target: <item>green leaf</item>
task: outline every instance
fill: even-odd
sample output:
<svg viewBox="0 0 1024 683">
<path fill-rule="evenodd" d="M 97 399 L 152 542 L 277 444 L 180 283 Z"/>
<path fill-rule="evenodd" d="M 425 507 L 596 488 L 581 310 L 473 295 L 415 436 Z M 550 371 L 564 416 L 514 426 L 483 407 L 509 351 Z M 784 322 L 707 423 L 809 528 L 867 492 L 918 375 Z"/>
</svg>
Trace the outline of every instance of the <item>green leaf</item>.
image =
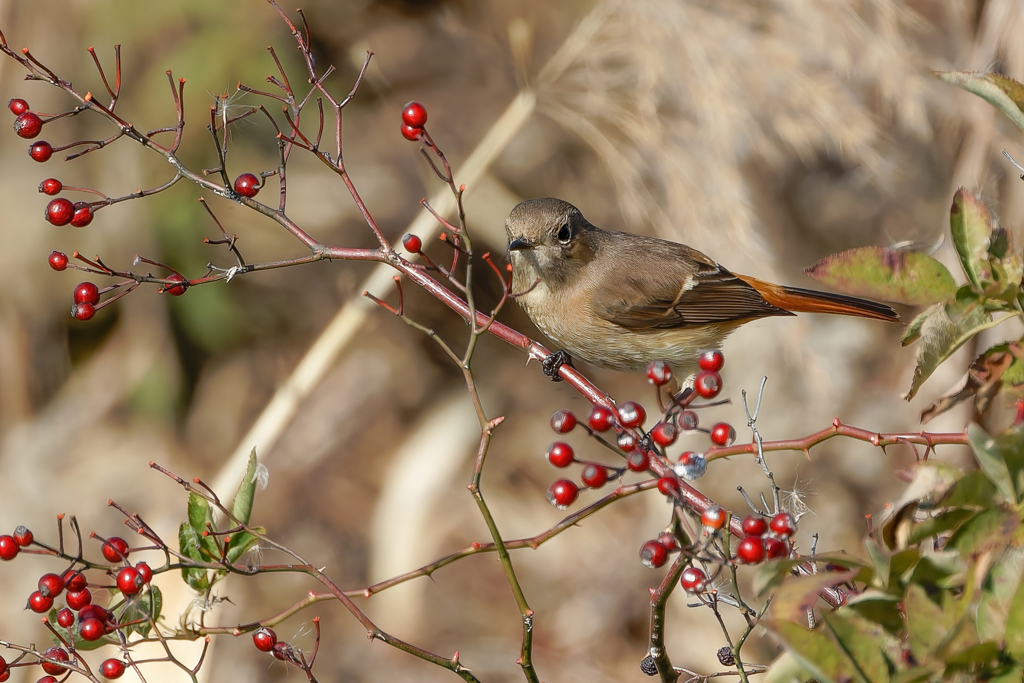
<svg viewBox="0 0 1024 683">
<path fill-rule="evenodd" d="M 920 338 L 922 328 L 926 320 L 938 310 L 942 308 L 942 304 L 937 304 L 918 314 L 908 325 L 901 338 L 901 346 L 907 346 Z"/>
<path fill-rule="evenodd" d="M 833 683 L 845 680 L 863 680 L 857 673 L 850 660 L 839 646 L 820 630 L 809 630 L 799 624 L 777 619 L 770 622 L 769 627 L 779 636 L 801 665 L 812 672 L 819 681 Z"/>
<path fill-rule="evenodd" d="M 967 433 L 971 448 L 979 464 L 980 469 L 988 479 L 999 491 L 1007 501 L 1017 502 L 1017 494 L 1014 480 L 1011 474 L 1000 443 L 977 424 L 972 423 L 968 426 Z"/>
<path fill-rule="evenodd" d="M 936 72 L 936 76 L 942 80 L 981 97 L 996 107 L 1020 128 L 1024 131 L 1024 86 L 1010 78 L 994 73 L 968 72 L 955 72 Z"/>
<path fill-rule="evenodd" d="M 993 642 L 982 642 L 955 653 L 946 658 L 947 665 L 951 664 L 967 667 L 971 665 L 983 665 L 992 663 L 998 659 L 1000 650 L 998 645 Z"/>
<path fill-rule="evenodd" d="M 1004 636 L 1006 652 L 1019 661 L 1024 660 L 1024 583 L 1020 583 L 1017 587 L 1009 608 Z"/>
<path fill-rule="evenodd" d="M 993 223 L 991 215 L 984 203 L 977 197 L 961 186 L 955 194 L 951 210 L 951 231 L 953 242 L 965 273 L 975 293 L 981 294 L 984 290 L 984 283 L 992 280 L 989 250 Z"/>
<path fill-rule="evenodd" d="M 1007 628 L 1010 606 L 1024 573 L 1024 551 L 1019 548 L 1009 548 L 995 564 L 984 580 L 977 610 L 976 622 L 979 639 L 1001 641 Z"/>
<path fill-rule="evenodd" d="M 771 561 L 760 566 L 752 581 L 753 594 L 760 597 L 786 580 L 793 578 L 792 568 L 805 564 L 807 560 L 800 558 Z M 819 554 L 815 556 L 819 565 L 830 564 L 839 568 L 861 572 L 857 573 L 854 580 L 861 581 L 866 581 L 870 579 L 870 575 L 862 572 L 866 568 L 861 561 L 847 554 L 835 553 L 837 554 Z"/>
<path fill-rule="evenodd" d="M 965 507 L 986 508 L 995 504 L 998 492 L 995 486 L 988 476 L 982 470 L 975 470 L 965 475 L 958 480 L 947 496 L 943 499 L 942 504 L 952 507 Z"/>
<path fill-rule="evenodd" d="M 914 658 L 919 662 L 926 662 L 932 653 L 943 641 L 953 627 L 952 620 L 948 619 L 944 610 L 929 599 L 923 588 L 917 585 L 909 586 L 904 599 L 906 618 L 907 641 Z"/>
<path fill-rule="evenodd" d="M 233 517 L 246 526 L 249 522 L 255 495 L 258 463 L 255 448 L 253 448 L 249 457 L 247 467 L 232 503 L 231 512 Z"/>
<path fill-rule="evenodd" d="M 849 598 L 845 607 L 855 612 L 866 619 L 880 625 L 892 634 L 896 634 L 902 631 L 904 624 L 901 609 L 901 596 L 891 595 L 876 589 L 867 589 L 862 593 Z"/>
<path fill-rule="evenodd" d="M 977 514 L 961 526 L 950 538 L 947 545 L 950 549 L 954 549 L 964 556 L 976 555 L 988 551 L 1004 548 L 1009 542 L 1020 524 L 1020 520 L 1016 514 L 1001 508 L 989 508 Z"/>
<path fill-rule="evenodd" d="M 938 673 L 935 667 L 931 666 L 919 666 L 899 673 L 895 675 L 890 679 L 890 683 L 918 683 L 929 680 L 932 676 Z"/>
<path fill-rule="evenodd" d="M 1009 303 L 1013 301 L 1020 292 L 1020 288 L 1024 267 L 1020 258 L 1013 249 L 1012 234 L 997 224 L 993 229 L 990 240 L 989 257 L 992 278 L 992 282 L 984 289 L 987 296 L 1000 299 Z"/>
<path fill-rule="evenodd" d="M 931 305 L 949 300 L 956 294 L 957 286 L 947 268 L 935 259 L 923 253 L 874 247 L 862 247 L 853 249 L 827 257 L 805 271 L 811 278 L 843 293 L 915 306 Z"/>
<path fill-rule="evenodd" d="M 182 554 L 196 562 L 206 561 L 201 552 L 200 541 L 190 523 L 182 523 L 179 528 L 179 549 Z M 200 568 L 183 568 L 182 573 L 184 581 L 194 590 L 201 593 L 208 589 L 210 582 L 208 574 L 208 570 Z"/>
<path fill-rule="evenodd" d="M 833 636 L 866 680 L 872 683 L 884 683 L 889 681 L 889 668 L 884 653 L 887 638 L 884 629 L 880 626 L 849 612 L 832 612 L 824 616 L 825 625 L 831 632 Z"/>
<path fill-rule="evenodd" d="M 907 542 L 913 546 L 930 537 L 935 536 L 955 528 L 976 513 L 971 510 L 954 508 L 940 513 L 914 525 Z"/>
<path fill-rule="evenodd" d="M 853 579 L 857 573 L 856 569 L 843 572 L 822 572 L 815 574 L 791 577 L 782 583 L 775 592 L 772 603 L 772 612 L 778 617 L 783 619 L 798 620 L 806 617 L 807 610 L 815 604 L 823 587 L 837 585 Z"/>
<path fill-rule="evenodd" d="M 190 493 L 187 508 L 188 523 L 195 533 L 200 539 L 207 528 L 207 523 L 212 521 L 212 516 L 208 501 L 202 497 L 195 493 Z"/>
<path fill-rule="evenodd" d="M 228 546 L 226 556 L 228 561 L 233 564 L 252 547 L 259 542 L 259 537 L 248 532 L 240 532 L 233 535 Z M 254 530 L 261 534 L 265 533 L 264 527 L 255 527 Z"/>
<path fill-rule="evenodd" d="M 1003 671 L 995 672 L 993 676 L 986 679 L 986 683 L 1018 683 L 1024 679 L 1024 668 L 1019 663 Z"/>
<path fill-rule="evenodd" d="M 769 671 L 760 679 L 762 683 L 806 683 L 815 678 L 814 673 L 802 665 L 790 651 L 785 651 L 771 663 Z"/>
<path fill-rule="evenodd" d="M 159 618 L 162 607 L 162 594 L 157 586 L 150 586 L 149 591 L 133 600 L 128 601 L 118 621 L 122 623 L 138 621 L 142 622 L 128 628 L 129 633 L 137 631 L 144 636 L 148 636 L 151 626 L 148 620 L 151 616 L 154 622 Z"/>
</svg>

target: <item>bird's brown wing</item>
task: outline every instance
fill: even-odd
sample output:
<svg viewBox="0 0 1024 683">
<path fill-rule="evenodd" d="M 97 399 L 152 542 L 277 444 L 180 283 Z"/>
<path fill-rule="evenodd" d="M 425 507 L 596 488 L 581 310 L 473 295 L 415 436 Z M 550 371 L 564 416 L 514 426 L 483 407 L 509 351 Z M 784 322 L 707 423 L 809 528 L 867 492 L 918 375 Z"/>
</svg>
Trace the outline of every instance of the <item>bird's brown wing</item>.
<svg viewBox="0 0 1024 683">
<path fill-rule="evenodd" d="M 605 280 L 592 290 L 594 311 L 600 317 L 619 326 L 637 330 L 686 328 L 718 323 L 736 322 L 771 316 L 793 315 L 789 311 L 769 304 L 754 287 L 717 264 L 702 253 L 682 245 L 647 238 L 640 249 L 629 250 L 618 267 L 605 271 Z"/>
</svg>

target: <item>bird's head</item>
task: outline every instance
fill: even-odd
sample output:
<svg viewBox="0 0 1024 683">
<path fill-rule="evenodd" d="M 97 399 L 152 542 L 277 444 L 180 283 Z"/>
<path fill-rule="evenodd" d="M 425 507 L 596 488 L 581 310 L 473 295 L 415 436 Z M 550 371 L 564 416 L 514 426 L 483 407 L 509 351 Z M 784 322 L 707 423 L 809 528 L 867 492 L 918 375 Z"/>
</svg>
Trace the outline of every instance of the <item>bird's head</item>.
<svg viewBox="0 0 1024 683">
<path fill-rule="evenodd" d="M 593 255 L 593 249 L 586 238 L 588 232 L 596 230 L 583 216 L 577 208 L 565 201 L 553 198 L 540 198 L 523 201 L 513 208 L 506 220 L 506 231 L 508 239 L 508 256 L 515 274 L 548 282 L 564 280 L 590 261 Z"/>
</svg>

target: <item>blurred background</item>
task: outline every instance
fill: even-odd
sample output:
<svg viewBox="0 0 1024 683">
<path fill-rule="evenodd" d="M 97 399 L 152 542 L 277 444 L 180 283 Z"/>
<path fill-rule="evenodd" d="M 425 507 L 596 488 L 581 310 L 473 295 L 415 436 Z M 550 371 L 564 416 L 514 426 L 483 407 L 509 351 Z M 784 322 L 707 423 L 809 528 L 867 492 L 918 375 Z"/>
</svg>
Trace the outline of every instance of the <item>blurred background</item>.
<svg viewBox="0 0 1024 683">
<path fill-rule="evenodd" d="M 736 271 L 792 285 L 814 286 L 801 271 L 828 254 L 855 246 L 909 242 L 955 266 L 948 243 L 948 206 L 957 185 L 978 191 L 1018 238 L 1024 204 L 1020 182 L 998 150 L 1024 158 L 1020 135 L 990 106 L 933 79 L 929 70 L 993 69 L 1024 80 L 1024 9 L 1018 0 L 765 0 L 525 1 L 471 0 L 309 0 L 304 4 L 319 65 L 333 64 L 332 91 L 347 94 L 368 49 L 377 53 L 344 119 L 347 168 L 386 235 L 397 241 L 440 184 L 399 131 L 401 106 L 413 98 L 427 105 L 431 134 L 459 170 L 483 139 L 495 145 L 493 157 L 468 187 L 468 223 L 483 251 L 504 252 L 503 217 L 522 198 L 556 195 L 575 204 L 597 225 L 686 241 Z M 25 523 L 42 541 L 55 542 L 55 514 L 76 514 L 86 532 L 128 535 L 108 498 L 138 513 L 170 540 L 186 512 L 183 491 L 147 467 L 153 460 L 184 476 L 236 486 L 231 463 L 255 445 L 269 472 L 269 487 L 258 494 L 253 520 L 348 588 L 359 588 L 488 538 L 467 487 L 478 432 L 461 375 L 431 341 L 379 309 L 367 308 L 352 342 L 339 348 L 272 439 L 254 443 L 247 433 L 342 306 L 359 297 L 372 266 L 337 261 L 246 276 L 172 297 L 144 287 L 82 324 L 67 313 L 80 273 L 50 271 L 45 260 L 52 249 L 100 256 L 113 267 L 129 268 L 136 253 L 170 264 L 194 279 L 211 263 L 232 265 L 228 253 L 201 240 L 219 236 L 187 182 L 154 197 L 103 209 L 87 229 L 55 228 L 41 218 L 46 199 L 35 188 L 46 176 L 115 196 L 167 181 L 168 165 L 127 140 L 73 162 L 38 165 L 26 156 L 27 143 L 7 131 L 0 143 L 0 532 Z M 174 111 L 164 70 L 187 79 L 184 160 L 194 169 L 216 165 L 208 133 L 209 108 L 240 81 L 260 89 L 274 68 L 265 46 L 273 44 L 296 84 L 304 80 L 293 40 L 272 8 L 258 0 L 156 3 L 0 0 L 0 27 L 14 49 L 25 46 L 81 91 L 103 92 L 86 50 L 91 44 L 109 67 L 115 42 L 123 46 L 123 93 L 118 112 L 143 130 L 173 125 Z M 868 321 L 802 316 L 749 323 L 726 343 L 725 393 L 734 403 L 704 412 L 703 422 L 728 421 L 747 439 L 739 396 L 769 376 L 759 426 L 766 439 L 798 437 L 827 426 L 832 418 L 879 431 L 917 431 L 921 409 L 958 383 L 972 348 L 941 369 L 912 403 L 904 402 L 915 350 L 899 348 L 900 327 Z M 516 551 L 514 560 L 535 616 L 535 660 L 544 681 L 638 681 L 648 633 L 648 589 L 663 575 L 640 565 L 636 552 L 669 522 L 670 509 L 655 491 L 610 507 L 536 551 Z M 487 338 L 475 358 L 478 383 L 489 414 L 505 416 L 488 458 L 482 488 L 506 539 L 535 535 L 562 518 L 543 495 L 559 475 L 544 461 L 554 409 L 589 410 L 572 388 L 550 382 L 516 350 Z M 483 681 L 518 681 L 519 616 L 495 556 L 483 554 L 359 603 L 385 631 L 448 657 L 455 651 Z M 792 508 L 807 509 L 798 539 L 803 549 L 818 531 L 819 551 L 862 550 L 863 519 L 899 494 L 898 472 L 914 461 L 913 451 L 833 440 L 810 452 L 772 455 L 769 460 Z M 276 627 L 279 637 L 309 650 L 312 616 L 321 615 L 325 641 L 316 667 L 321 679 L 352 681 L 453 681 L 452 675 L 366 638 L 342 607 L 325 602 Z M 308 232 L 331 245 L 373 246 L 373 238 L 338 179 L 297 151 L 289 168 L 289 214 Z M 207 624 L 236 624 L 275 614 L 317 586 L 308 579 L 279 575 L 224 582 Z M 0 637 L 24 643 L 49 639 L 22 601 L 52 563 L 24 555 L 0 568 Z M 670 607 L 667 642 L 674 664 L 710 674 L 723 638 L 708 610 L 689 608 L 680 593 Z M 302 256 L 302 247 L 272 222 L 220 199 L 207 197 L 249 262 Z M 278 681 L 301 674 L 256 653 L 245 637 L 216 639 L 200 680 Z M 230 175 L 271 169 L 277 154 L 270 127 L 255 117 L 231 128 Z M 729 508 L 745 510 L 735 487 L 768 491 L 751 458 L 715 462 L 698 487 Z M 25 97 L 36 111 L 61 111 L 72 104 L 49 86 L 23 82 L 20 65 L 0 60 L 0 98 Z M 459 348 L 466 327 L 442 305 L 407 286 L 407 311 Z M 654 401 L 646 378 L 580 367 L 618 400 Z M 48 124 L 41 137 L 56 145 L 113 133 L 96 116 Z M 192 598 L 175 575 L 162 575 L 168 628 Z M 747 650 L 750 662 L 769 662 L 778 648 L 759 631 Z M 607 453 L 574 432 L 569 440 L 579 456 L 615 464 Z M 935 431 L 963 429 L 967 413 L 956 410 L 927 425 Z M 512 304 L 500 319 L 532 336 L 540 335 Z M 152 671 L 147 680 L 185 680 L 180 670 Z M 706 436 L 681 439 L 678 449 L 707 447 Z M 180 642 L 174 651 L 191 664 L 199 650 Z M 947 448 L 938 456 L 967 466 L 966 454 Z M 499 287 L 484 279 L 483 302 L 493 302 Z M 431 241 L 428 254 L 447 259 L 446 246 Z M 492 128 L 515 100 L 514 117 Z M 240 108 L 260 101 L 232 96 Z"/>
</svg>

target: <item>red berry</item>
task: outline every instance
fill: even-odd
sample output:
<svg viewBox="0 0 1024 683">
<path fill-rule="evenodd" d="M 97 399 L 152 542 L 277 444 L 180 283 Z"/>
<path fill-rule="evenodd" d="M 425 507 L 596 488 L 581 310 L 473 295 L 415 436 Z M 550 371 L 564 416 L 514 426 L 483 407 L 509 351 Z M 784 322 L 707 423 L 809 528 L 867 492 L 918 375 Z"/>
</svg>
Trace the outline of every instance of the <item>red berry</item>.
<svg viewBox="0 0 1024 683">
<path fill-rule="evenodd" d="M 71 312 L 73 317 L 80 321 L 86 321 L 90 319 L 95 315 L 96 309 L 92 304 L 86 303 L 80 303 L 72 306 Z"/>
<path fill-rule="evenodd" d="M 62 183 L 58 179 L 50 178 L 41 182 L 38 190 L 42 193 L 52 196 L 58 194 L 62 191 L 63 187 Z"/>
<path fill-rule="evenodd" d="M 62 648 L 56 647 L 52 647 L 43 654 L 48 659 L 58 662 L 69 662 L 70 658 L 67 652 Z M 66 671 L 66 667 L 54 662 L 46 661 L 41 661 L 41 668 L 48 674 L 55 675 L 60 675 Z"/>
<path fill-rule="evenodd" d="M 55 677 L 47 675 L 42 677 L 38 679 L 36 683 L 57 683 L 57 679 Z"/>
<path fill-rule="evenodd" d="M 144 582 L 139 572 L 133 567 L 125 567 L 118 572 L 116 584 L 119 590 L 125 595 L 134 595 L 142 588 Z"/>
<path fill-rule="evenodd" d="M 620 422 L 624 428 L 636 428 L 643 424 L 646 418 L 646 414 L 644 408 L 638 403 L 630 401 L 618 407 L 618 411 Z"/>
<path fill-rule="evenodd" d="M 577 499 L 579 490 L 576 484 L 570 480 L 566 479 L 558 479 L 549 488 L 547 494 L 547 499 L 551 504 L 560 509 L 565 509 Z"/>
<path fill-rule="evenodd" d="M 653 441 L 660 446 L 665 447 L 672 445 L 676 440 L 678 436 L 678 431 L 674 424 L 670 422 L 660 422 L 651 430 L 650 435 Z"/>
<path fill-rule="evenodd" d="M 272 649 L 272 655 L 276 658 L 283 661 L 292 661 L 291 652 L 291 646 L 287 643 L 282 641 L 277 643 L 276 643 Z"/>
<path fill-rule="evenodd" d="M 554 466 L 560 468 L 568 467 L 574 460 L 574 453 L 572 448 L 568 444 L 557 442 L 550 446 L 546 455 L 549 462 Z"/>
<path fill-rule="evenodd" d="M 14 98 L 8 102 L 8 107 L 11 112 L 16 115 L 21 115 L 29 110 L 29 104 L 24 99 Z"/>
<path fill-rule="evenodd" d="M 688 431 L 692 431 L 697 429 L 699 425 L 699 421 L 697 413 L 690 410 L 686 410 L 679 414 L 678 422 L 681 429 Z"/>
<path fill-rule="evenodd" d="M 775 559 L 784 558 L 789 555 L 789 546 L 786 542 L 773 538 L 769 537 L 764 539 L 764 543 L 767 559 Z"/>
<path fill-rule="evenodd" d="M 641 547 L 640 554 L 640 558 L 643 564 L 649 568 L 658 568 L 664 565 L 668 558 L 668 549 L 657 540 L 649 540 Z"/>
<path fill-rule="evenodd" d="M 153 577 L 153 573 L 147 562 L 140 562 L 135 565 L 135 568 L 139 573 L 144 583 L 149 584 Z"/>
<path fill-rule="evenodd" d="M 125 673 L 126 667 L 125 663 L 123 661 L 112 658 L 104 661 L 101 666 L 101 671 L 103 676 L 108 679 L 115 679 L 119 678 Z"/>
<path fill-rule="evenodd" d="M 611 411 L 601 406 L 595 406 L 592 411 L 588 419 L 588 423 L 591 428 L 598 432 L 603 432 L 608 430 L 615 422 L 615 418 Z"/>
<path fill-rule="evenodd" d="M 715 445 L 724 447 L 730 445 L 735 440 L 736 434 L 734 429 L 728 423 L 717 423 L 712 428 L 710 438 Z"/>
<path fill-rule="evenodd" d="M 405 125 L 418 128 L 423 128 L 427 120 L 427 112 L 424 106 L 420 103 L 416 101 L 409 101 L 402 110 L 402 120 Z"/>
<path fill-rule="evenodd" d="M 246 173 L 237 177 L 234 183 L 234 191 L 240 195 L 249 198 L 255 197 L 261 188 L 259 180 L 256 175 L 250 173 Z"/>
<path fill-rule="evenodd" d="M 120 562 L 125 560 L 130 552 L 128 544 L 125 540 L 119 537 L 111 537 L 104 542 L 101 551 L 105 559 L 110 562 Z"/>
<path fill-rule="evenodd" d="M 92 207 L 87 202 L 76 202 L 74 205 L 74 213 L 70 223 L 74 227 L 85 227 L 92 222 L 94 214 Z"/>
<path fill-rule="evenodd" d="M 53 598 L 59 596 L 63 591 L 65 586 L 62 578 L 54 573 L 47 573 L 40 578 L 38 582 L 38 590 L 45 596 Z"/>
<path fill-rule="evenodd" d="M 82 588 L 81 590 L 68 592 L 65 597 L 65 601 L 68 607 L 73 610 L 78 611 L 91 604 L 92 597 L 90 591 L 86 588 Z"/>
<path fill-rule="evenodd" d="M 575 416 L 571 411 L 565 410 L 558 410 L 552 416 L 550 422 L 551 428 L 557 433 L 562 434 L 567 433 L 573 430 L 577 424 L 577 420 Z"/>
<path fill-rule="evenodd" d="M 91 619 L 104 623 L 110 618 L 110 613 L 104 608 L 97 605 L 90 604 L 80 610 L 78 618 L 81 623 L 83 623 Z"/>
<path fill-rule="evenodd" d="M 402 237 L 402 241 L 403 245 L 409 252 L 417 254 L 421 252 L 422 246 L 422 241 L 420 237 L 411 233 L 408 233 Z"/>
<path fill-rule="evenodd" d="M 57 198 L 50 201 L 47 206 L 45 212 L 45 219 L 53 225 L 58 226 L 62 226 L 68 224 L 74 216 L 75 210 L 74 206 L 71 201 L 65 198 Z"/>
<path fill-rule="evenodd" d="M 48 259 L 49 264 L 52 269 L 56 271 L 62 271 L 66 269 L 68 264 L 68 259 L 65 253 L 57 251 L 53 251 Z"/>
<path fill-rule="evenodd" d="M 53 598 L 43 595 L 40 591 L 35 591 L 30 596 L 26 607 L 37 613 L 46 613 L 53 606 Z"/>
<path fill-rule="evenodd" d="M 271 651 L 278 641 L 275 633 L 271 628 L 261 627 L 254 632 L 253 637 L 254 644 L 257 649 L 263 652 L 267 652 Z"/>
<path fill-rule="evenodd" d="M 15 530 L 13 536 L 14 540 L 19 546 L 24 547 L 30 545 L 34 539 L 33 533 L 27 528 L 25 526 L 19 525 Z"/>
<path fill-rule="evenodd" d="M 720 376 L 717 372 L 711 371 L 702 371 L 696 377 L 694 383 L 694 388 L 698 395 L 706 399 L 714 398 L 721 391 L 722 381 Z"/>
<path fill-rule="evenodd" d="M 749 515 L 742 520 L 742 532 L 748 536 L 760 536 L 767 532 L 768 528 L 768 524 L 763 517 L 754 515 Z"/>
<path fill-rule="evenodd" d="M 52 156 L 53 150 L 51 145 L 45 141 L 37 141 L 31 145 L 28 152 L 30 157 L 34 160 L 41 163 L 48 161 Z"/>
<path fill-rule="evenodd" d="M 725 362 L 724 354 L 719 350 L 708 350 L 701 353 L 698 360 L 698 363 L 701 370 L 720 372 Z"/>
<path fill-rule="evenodd" d="M 657 540 L 670 551 L 677 549 L 679 546 L 678 540 L 673 533 L 666 531 L 660 534 Z"/>
<path fill-rule="evenodd" d="M 57 623 L 64 628 L 68 628 L 74 623 L 75 619 L 74 613 L 69 608 L 63 608 L 57 612 Z"/>
<path fill-rule="evenodd" d="M 625 452 L 632 450 L 637 445 L 637 439 L 630 431 L 623 431 L 616 437 L 616 443 L 619 449 Z"/>
<path fill-rule="evenodd" d="M 81 282 L 75 289 L 73 295 L 73 299 L 76 304 L 81 303 L 89 303 L 95 305 L 99 300 L 99 291 L 97 286 L 90 282 Z"/>
<path fill-rule="evenodd" d="M 680 578 L 680 584 L 683 589 L 690 593 L 697 593 L 703 590 L 707 582 L 707 576 L 701 569 L 691 566 L 684 569 Z"/>
<path fill-rule="evenodd" d="M 608 480 L 608 470 L 603 466 L 593 463 L 589 463 L 584 466 L 581 476 L 582 483 L 593 489 L 602 487 Z"/>
<path fill-rule="evenodd" d="M 648 452 L 643 450 L 634 450 L 627 455 L 627 466 L 631 471 L 638 472 L 644 472 L 650 467 Z"/>
<path fill-rule="evenodd" d="M 661 386 L 666 384 L 672 380 L 672 370 L 668 363 L 664 361 L 655 361 L 650 363 L 647 369 L 647 375 L 650 382 L 657 386 Z"/>
<path fill-rule="evenodd" d="M 788 512 L 779 512 L 771 518 L 770 527 L 775 534 L 781 538 L 787 538 L 793 535 L 796 531 L 796 524 L 794 519 Z"/>
<path fill-rule="evenodd" d="M 701 477 L 706 471 L 707 465 L 707 461 L 703 454 L 692 451 L 687 451 L 680 455 L 678 463 L 674 468 L 675 473 L 680 477 L 687 480 L 694 480 Z"/>
<path fill-rule="evenodd" d="M 671 476 L 661 477 L 658 481 L 657 485 L 658 489 L 663 495 L 672 496 L 679 493 L 680 489 L 678 479 Z"/>
<path fill-rule="evenodd" d="M 410 126 L 404 123 L 401 127 L 401 133 L 407 140 L 414 141 L 418 140 L 422 136 L 423 132 L 422 128 Z"/>
<path fill-rule="evenodd" d="M 8 561 L 13 559 L 20 551 L 20 546 L 11 535 L 0 535 L 0 560 Z"/>
<path fill-rule="evenodd" d="M 764 560 L 766 555 L 765 545 L 759 536 L 748 536 L 741 540 L 737 547 L 736 554 L 737 558 L 742 562 L 746 564 L 756 564 Z"/>
<path fill-rule="evenodd" d="M 90 618 L 82 621 L 79 626 L 79 634 L 83 640 L 90 641 L 95 641 L 102 637 L 105 633 L 105 625 L 100 619 L 94 618 Z"/>
<path fill-rule="evenodd" d="M 83 571 L 72 568 L 65 571 L 62 577 L 67 591 L 72 592 L 80 591 L 85 589 L 87 585 L 87 581 Z"/>
<path fill-rule="evenodd" d="M 717 530 L 723 527 L 729 515 L 720 506 L 712 505 L 703 512 L 701 518 L 702 524 L 706 527 Z"/>
<path fill-rule="evenodd" d="M 0 655 L 0 675 L 8 675 L 8 666 L 6 660 Z"/>
<path fill-rule="evenodd" d="M 29 110 L 17 116 L 13 126 L 16 134 L 25 139 L 32 139 L 39 135 L 42 129 L 43 123 L 39 116 Z"/>
<path fill-rule="evenodd" d="M 184 294 L 188 288 L 187 279 L 179 273 L 172 273 L 165 279 L 179 284 L 165 285 L 163 291 L 173 296 L 180 296 Z"/>
</svg>

